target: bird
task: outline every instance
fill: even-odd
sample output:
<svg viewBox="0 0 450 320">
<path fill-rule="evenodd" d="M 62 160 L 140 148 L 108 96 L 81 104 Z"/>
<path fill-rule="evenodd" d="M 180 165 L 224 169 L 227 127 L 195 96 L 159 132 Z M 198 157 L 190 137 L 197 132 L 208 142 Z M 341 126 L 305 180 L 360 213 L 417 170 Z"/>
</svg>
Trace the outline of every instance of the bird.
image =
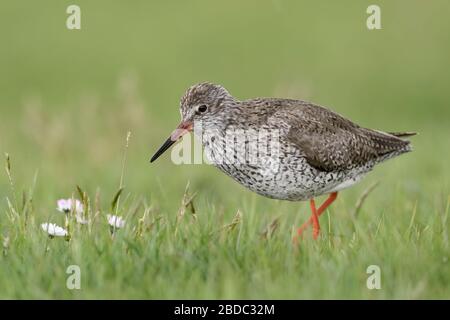
<svg viewBox="0 0 450 320">
<path fill-rule="evenodd" d="M 309 219 L 298 228 L 293 238 L 295 242 L 303 233 L 306 228 L 312 225 L 313 239 L 317 239 L 320 233 L 319 217 L 336 199 L 339 192 L 352 186 L 358 182 L 378 164 L 412 150 L 411 143 L 407 138 L 417 134 L 413 132 L 386 132 L 362 127 L 328 108 L 307 101 L 284 98 L 256 98 L 240 100 L 231 95 L 223 86 L 207 82 L 203 82 L 190 86 L 180 100 L 181 122 L 151 158 L 149 162 L 153 162 L 187 133 L 192 132 L 201 140 L 207 158 L 213 165 L 250 190 L 268 198 L 291 201 L 309 201 L 311 212 Z M 315 198 L 324 195 L 329 196 L 320 206 L 316 206 Z"/>
</svg>

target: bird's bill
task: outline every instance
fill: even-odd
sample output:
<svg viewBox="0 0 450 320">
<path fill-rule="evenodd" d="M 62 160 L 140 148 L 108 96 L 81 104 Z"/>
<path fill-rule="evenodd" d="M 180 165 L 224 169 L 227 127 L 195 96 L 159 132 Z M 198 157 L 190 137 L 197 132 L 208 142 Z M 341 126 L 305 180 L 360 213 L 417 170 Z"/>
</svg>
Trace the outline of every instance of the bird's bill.
<svg viewBox="0 0 450 320">
<path fill-rule="evenodd" d="M 150 162 L 153 162 L 158 158 L 167 150 L 177 141 L 184 135 L 192 131 L 193 129 L 193 123 L 189 121 L 182 121 L 178 126 L 171 134 L 169 137 L 163 144 L 156 152 L 151 159 Z"/>
</svg>

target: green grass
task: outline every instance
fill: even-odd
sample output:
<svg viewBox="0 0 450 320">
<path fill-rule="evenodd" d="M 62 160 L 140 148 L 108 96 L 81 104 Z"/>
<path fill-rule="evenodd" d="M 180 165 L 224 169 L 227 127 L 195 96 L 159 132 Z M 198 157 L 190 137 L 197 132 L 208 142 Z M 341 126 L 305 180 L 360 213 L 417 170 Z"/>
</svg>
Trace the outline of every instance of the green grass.
<svg viewBox="0 0 450 320">
<path fill-rule="evenodd" d="M 426 5 L 419 1 L 380 1 L 383 31 L 368 31 L 365 27 L 365 10 L 372 1 L 347 1 L 336 3 L 321 1 L 231 1 L 220 3 L 202 1 L 161 3 L 141 1 L 131 6 L 119 3 L 82 1 L 82 31 L 65 30 L 65 8 L 73 2 L 63 1 L 57 5 L 50 2 L 8 1 L 1 4 L 0 37 L 4 43 L 0 52 L 0 152 L 10 154 L 13 190 L 5 169 L 0 177 L 0 239 L 4 249 L 0 257 L 0 298 L 289 298 L 423 299 L 450 298 L 449 208 L 450 194 L 450 126 L 450 83 L 449 2 L 440 0 Z M 222 83 L 237 97 L 274 96 L 302 98 L 326 105 L 362 125 L 388 131 L 419 131 L 419 136 L 412 138 L 415 151 L 380 165 L 359 184 L 341 193 L 331 209 L 321 217 L 322 236 L 314 242 L 309 232 L 297 247 L 291 244 L 292 231 L 309 217 L 309 204 L 269 200 L 248 191 L 209 165 L 174 165 L 167 154 L 150 166 L 147 160 L 178 122 L 178 100 L 188 85 L 206 80 Z M 69 219 L 70 241 L 48 237 L 39 225 L 48 221 L 65 226 L 65 216 L 55 210 L 57 199 L 79 197 L 77 184 L 85 191 L 90 203 L 90 225 L 82 226 Z M 106 221 L 114 197 L 122 183 L 124 187 L 116 212 L 127 219 L 126 227 L 112 235 Z M 66 289 L 67 266 L 81 266 L 81 290 Z M 382 290 L 369 290 L 366 286 L 368 265 L 380 266 Z M 188 207 L 181 218 L 179 214 L 187 183 L 194 197 L 195 216 Z M 366 198 L 357 217 L 352 216 L 356 204 L 366 189 L 379 180 L 379 185 Z M 127 132 L 131 131 L 124 172 L 122 168 Z M 267 238 L 261 235 L 272 223 L 278 225 Z"/>
</svg>

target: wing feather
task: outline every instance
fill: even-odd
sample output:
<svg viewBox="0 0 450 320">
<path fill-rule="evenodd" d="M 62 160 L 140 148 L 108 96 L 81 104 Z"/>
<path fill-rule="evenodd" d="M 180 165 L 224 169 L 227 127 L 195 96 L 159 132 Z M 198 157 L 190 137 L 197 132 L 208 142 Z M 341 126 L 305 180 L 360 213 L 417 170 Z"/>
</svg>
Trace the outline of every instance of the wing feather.
<svg viewBox="0 0 450 320">
<path fill-rule="evenodd" d="M 334 112 L 323 107 L 302 101 L 288 100 L 289 104 L 284 103 L 282 108 L 273 113 L 272 117 L 280 121 L 284 121 L 288 125 L 287 141 L 295 147 L 300 149 L 309 164 L 319 170 L 324 171 L 348 170 L 377 160 L 390 153 L 395 153 L 408 147 L 410 142 L 384 132 L 363 128 Z"/>
</svg>

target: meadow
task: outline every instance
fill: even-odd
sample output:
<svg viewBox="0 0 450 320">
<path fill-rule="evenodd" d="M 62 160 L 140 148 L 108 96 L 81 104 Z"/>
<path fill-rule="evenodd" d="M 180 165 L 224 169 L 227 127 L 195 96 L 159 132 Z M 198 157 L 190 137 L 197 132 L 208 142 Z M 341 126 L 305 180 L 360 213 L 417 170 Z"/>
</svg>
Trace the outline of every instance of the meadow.
<svg viewBox="0 0 450 320">
<path fill-rule="evenodd" d="M 366 8 L 374 1 L 240 1 L 214 2 L 205 0 L 160 2 L 152 1 L 117 2 L 77 0 L 82 12 L 81 30 L 66 30 L 68 1 L 3 1 L 0 7 L 0 146 L 2 169 L 0 176 L 0 298 L 63 299 L 374 299 L 450 299 L 449 207 L 450 203 L 450 52 L 449 1 L 376 1 L 382 11 L 382 30 L 366 29 Z M 309 233 L 295 246 L 291 241 L 294 230 L 309 218 L 309 204 L 269 200 L 250 192 L 209 165 L 173 165 L 169 153 L 150 165 L 149 159 L 179 121 L 179 99 L 187 87 L 203 80 L 222 84 L 237 98 L 268 96 L 299 98 L 324 105 L 366 127 L 389 131 L 416 131 L 420 134 L 412 138 L 414 151 L 379 166 L 359 184 L 343 192 L 321 219 L 322 236 L 315 242 Z M 83 204 L 88 224 L 78 224 L 74 212 L 64 214 L 56 210 L 58 199 L 79 199 Z M 366 286 L 368 266 L 380 266 L 382 288 L 371 290 Z M 70 237 L 49 237 L 40 225 L 49 221 L 69 230 Z M 68 266 L 80 266 L 81 289 L 67 289 Z M 111 231 L 106 215 L 117 214 L 126 220 L 125 227 Z M 362 196 L 377 182 L 360 206 Z"/>
</svg>

